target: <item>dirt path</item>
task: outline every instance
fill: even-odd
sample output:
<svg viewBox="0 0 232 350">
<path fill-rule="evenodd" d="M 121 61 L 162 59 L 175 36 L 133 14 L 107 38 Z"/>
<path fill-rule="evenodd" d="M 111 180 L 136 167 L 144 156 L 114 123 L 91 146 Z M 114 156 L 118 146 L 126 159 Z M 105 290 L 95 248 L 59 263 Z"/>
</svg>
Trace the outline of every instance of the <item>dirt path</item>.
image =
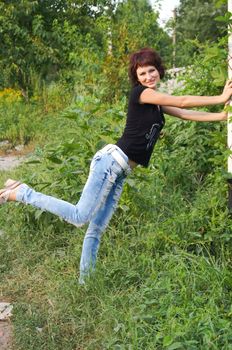
<svg viewBox="0 0 232 350">
<path fill-rule="evenodd" d="M 0 156 L 0 171 L 7 171 L 12 169 L 18 166 L 24 159 L 24 157 L 16 156 Z M 1 350 L 1 347 L 0 349 Z"/>
<path fill-rule="evenodd" d="M 12 327 L 10 321 L 0 321 L 0 350 L 11 350 L 12 348 Z"/>
<path fill-rule="evenodd" d="M 10 303 L 6 302 L 0 302 L 0 350 L 8 350 L 12 349 L 12 339 L 13 339 L 12 335 L 13 331 L 12 326 L 10 322 L 10 317 L 12 314 L 13 307 Z"/>
</svg>

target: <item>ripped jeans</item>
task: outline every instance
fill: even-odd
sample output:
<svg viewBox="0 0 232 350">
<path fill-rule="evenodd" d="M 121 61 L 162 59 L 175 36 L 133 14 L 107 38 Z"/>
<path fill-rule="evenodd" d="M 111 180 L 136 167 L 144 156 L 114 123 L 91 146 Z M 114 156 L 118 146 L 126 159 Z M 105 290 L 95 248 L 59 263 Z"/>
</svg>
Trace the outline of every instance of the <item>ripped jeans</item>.
<svg viewBox="0 0 232 350">
<path fill-rule="evenodd" d="M 25 184 L 20 185 L 16 195 L 16 200 L 33 206 L 52 213 L 59 216 L 64 220 L 78 227 L 90 222 L 84 239 L 80 263 L 80 275 L 79 282 L 84 283 L 85 276 L 88 276 L 90 271 L 95 268 L 97 254 L 102 234 L 109 222 L 116 207 L 122 191 L 123 184 L 127 174 L 129 174 L 131 170 L 128 164 L 128 158 L 117 146 L 113 146 L 121 157 L 126 161 L 128 168 L 124 169 L 113 157 L 111 153 L 104 148 L 96 153 L 91 161 L 89 176 L 78 203 L 74 205 L 62 200 L 37 192 L 29 187 Z"/>
</svg>

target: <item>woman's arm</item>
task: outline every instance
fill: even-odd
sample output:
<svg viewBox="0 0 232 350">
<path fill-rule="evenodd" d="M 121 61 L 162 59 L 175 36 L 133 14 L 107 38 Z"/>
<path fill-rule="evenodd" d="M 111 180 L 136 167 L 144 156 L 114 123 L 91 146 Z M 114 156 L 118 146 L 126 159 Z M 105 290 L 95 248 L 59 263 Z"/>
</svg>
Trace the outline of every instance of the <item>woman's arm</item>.
<svg viewBox="0 0 232 350">
<path fill-rule="evenodd" d="M 210 105 L 223 104 L 229 100 L 232 95 L 232 82 L 228 81 L 225 86 L 221 95 L 215 96 L 175 96 L 162 93 L 156 91 L 150 88 L 146 88 L 140 95 L 140 103 L 144 103 L 153 104 L 164 106 L 170 106 L 182 108 L 194 107 L 198 107 Z"/>
<path fill-rule="evenodd" d="M 227 112 L 223 111 L 218 113 L 214 113 L 201 111 L 196 111 L 183 109 L 175 107 L 167 106 L 163 106 L 162 109 L 164 113 L 181 119 L 193 121 L 209 122 L 214 121 L 220 121 L 227 120 Z"/>
</svg>

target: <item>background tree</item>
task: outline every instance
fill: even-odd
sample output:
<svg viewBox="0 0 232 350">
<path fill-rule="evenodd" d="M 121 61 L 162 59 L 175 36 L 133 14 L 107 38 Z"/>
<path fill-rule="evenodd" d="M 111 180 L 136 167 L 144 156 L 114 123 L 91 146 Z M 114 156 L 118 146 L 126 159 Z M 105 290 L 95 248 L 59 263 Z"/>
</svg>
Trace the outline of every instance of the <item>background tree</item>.
<svg viewBox="0 0 232 350">
<path fill-rule="evenodd" d="M 1 28 L 0 37 L 0 68 L 2 72 L 0 83 L 0 87 L 17 86 L 24 90 L 33 89 L 33 84 L 40 79 L 50 81 L 61 77 L 73 83 L 78 82 L 80 86 L 92 89 L 101 84 L 104 97 L 111 99 L 118 96 L 127 89 L 127 66 L 128 54 L 134 50 L 146 46 L 156 47 L 164 57 L 168 57 L 170 53 L 170 38 L 159 26 L 157 20 L 158 14 L 154 12 L 148 0 L 128 0 L 120 1 L 100 0 L 96 1 L 92 0 L 86 1 L 58 0 L 54 1 L 48 0 L 0 1 L 0 24 Z"/>
<path fill-rule="evenodd" d="M 189 64 L 189 61 L 195 53 L 199 53 L 203 44 L 207 42 L 209 43 L 213 43 L 226 34 L 227 26 L 222 22 L 217 20 L 219 16 L 224 16 L 227 10 L 227 2 L 224 0 L 211 0 L 207 1 L 201 0 L 181 0 L 180 4 L 177 8 L 176 21 L 175 25 L 176 29 L 176 58 L 177 66 L 184 66 Z"/>
<path fill-rule="evenodd" d="M 30 84 L 31 72 L 35 72 L 43 78 L 47 78 L 52 75 L 56 74 L 59 70 L 72 65 L 73 62 L 71 53 L 77 51 L 81 52 L 82 49 L 92 38 L 91 43 L 95 42 L 95 49 L 97 45 L 100 53 L 102 34 L 96 32 L 97 27 L 94 24 L 97 18 L 104 13 L 106 5 L 110 2 L 111 7 L 115 5 L 107 0 L 97 1 L 97 7 L 95 1 L 47 0 L 37 0 L 33 1 L 25 0 L 0 1 L 0 25 L 1 29 L 0 34 L 0 68 L 3 73 L 0 79 L 0 87 L 18 85 L 22 88 L 26 89 Z"/>
<path fill-rule="evenodd" d="M 119 3 L 115 12 L 111 14 L 110 20 L 108 24 L 108 33 L 112 48 L 108 53 L 104 65 L 104 69 L 106 80 L 105 84 L 111 84 L 111 96 L 122 92 L 125 94 L 128 88 L 127 68 L 128 62 L 128 56 L 130 53 L 143 47 L 152 47 L 158 50 L 168 65 L 171 55 L 171 40 L 167 33 L 158 25 L 158 13 L 153 10 L 148 0 L 127 0 Z M 110 89 L 108 89 L 109 95 L 110 93 Z"/>
</svg>

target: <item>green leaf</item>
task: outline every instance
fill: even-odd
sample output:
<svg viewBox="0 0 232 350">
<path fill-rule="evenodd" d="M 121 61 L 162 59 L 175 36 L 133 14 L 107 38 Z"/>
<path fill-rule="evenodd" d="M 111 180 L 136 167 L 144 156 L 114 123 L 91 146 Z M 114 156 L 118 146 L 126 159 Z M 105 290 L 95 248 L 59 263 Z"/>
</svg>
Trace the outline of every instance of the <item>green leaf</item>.
<svg viewBox="0 0 232 350">
<path fill-rule="evenodd" d="M 172 344 L 173 340 L 173 337 L 169 335 L 168 335 L 164 337 L 163 342 L 163 346 L 166 347 Z"/>
<path fill-rule="evenodd" d="M 33 160 L 25 162 L 25 164 L 37 164 L 42 162 L 38 160 Z"/>
<path fill-rule="evenodd" d="M 54 163 L 58 164 L 62 164 L 62 160 L 57 157 L 53 156 L 48 156 L 47 159 Z"/>
<path fill-rule="evenodd" d="M 179 348 L 183 349 L 183 344 L 180 342 L 176 342 L 174 343 L 170 346 L 168 346 L 167 350 L 170 350 L 181 349 Z"/>
</svg>

